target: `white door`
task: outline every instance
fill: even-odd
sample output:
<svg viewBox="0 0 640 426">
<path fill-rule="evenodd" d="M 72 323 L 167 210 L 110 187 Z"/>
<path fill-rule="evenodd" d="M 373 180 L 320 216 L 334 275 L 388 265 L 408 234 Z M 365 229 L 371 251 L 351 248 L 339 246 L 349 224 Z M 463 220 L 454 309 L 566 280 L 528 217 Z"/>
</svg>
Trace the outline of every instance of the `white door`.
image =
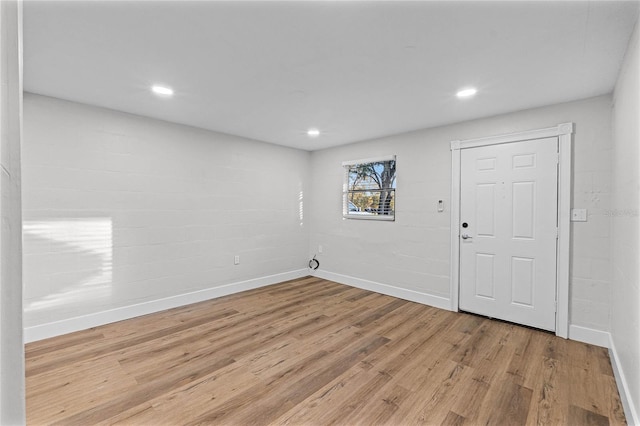
<svg viewBox="0 0 640 426">
<path fill-rule="evenodd" d="M 549 138 L 461 149 L 460 236 L 460 279 L 459 308 L 463 310 L 551 331 L 555 330 L 557 211 L 558 140 L 554 137 Z"/>
</svg>

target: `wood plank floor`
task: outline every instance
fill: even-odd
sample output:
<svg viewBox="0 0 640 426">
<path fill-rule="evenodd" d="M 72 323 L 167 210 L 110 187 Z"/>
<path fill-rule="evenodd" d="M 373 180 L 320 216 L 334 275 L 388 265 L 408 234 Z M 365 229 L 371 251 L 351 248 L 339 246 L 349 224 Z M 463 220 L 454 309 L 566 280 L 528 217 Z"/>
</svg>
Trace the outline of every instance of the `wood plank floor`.
<svg viewBox="0 0 640 426">
<path fill-rule="evenodd" d="M 26 348 L 27 414 L 28 424 L 69 424 L 194 425 L 201 424 L 246 425 L 278 424 L 307 425 L 431 424 L 436 425 L 586 425 L 625 424 L 625 420 L 606 349 L 558 338 L 551 334 L 467 314 L 454 313 L 318 279 L 309 277 L 29 344 Z"/>
</svg>

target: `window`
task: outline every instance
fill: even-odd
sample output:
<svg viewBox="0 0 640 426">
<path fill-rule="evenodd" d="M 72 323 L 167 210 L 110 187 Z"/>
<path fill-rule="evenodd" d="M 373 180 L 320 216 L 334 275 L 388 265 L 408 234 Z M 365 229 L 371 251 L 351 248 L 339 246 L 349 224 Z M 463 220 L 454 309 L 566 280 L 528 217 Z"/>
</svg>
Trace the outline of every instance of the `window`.
<svg viewBox="0 0 640 426">
<path fill-rule="evenodd" d="M 352 161 L 344 162 L 345 176 L 343 191 L 343 217 L 352 219 L 395 220 L 396 163 L 395 156 L 382 158 Z"/>
</svg>

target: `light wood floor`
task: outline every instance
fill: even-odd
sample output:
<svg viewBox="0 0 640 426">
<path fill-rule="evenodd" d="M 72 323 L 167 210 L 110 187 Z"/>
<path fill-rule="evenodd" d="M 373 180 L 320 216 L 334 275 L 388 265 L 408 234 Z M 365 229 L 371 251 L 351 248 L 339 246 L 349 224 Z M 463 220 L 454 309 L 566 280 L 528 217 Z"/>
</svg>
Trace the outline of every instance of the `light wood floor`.
<svg viewBox="0 0 640 426">
<path fill-rule="evenodd" d="M 213 424 L 230 425 L 289 424 L 297 425 L 356 424 L 512 425 L 537 424 L 557 425 L 624 424 L 625 420 L 606 349 L 558 338 L 551 334 L 467 314 L 449 312 L 315 278 L 305 278 L 29 344 L 26 348 L 27 412 L 28 424 L 92 424 L 175 425 Z"/>
</svg>

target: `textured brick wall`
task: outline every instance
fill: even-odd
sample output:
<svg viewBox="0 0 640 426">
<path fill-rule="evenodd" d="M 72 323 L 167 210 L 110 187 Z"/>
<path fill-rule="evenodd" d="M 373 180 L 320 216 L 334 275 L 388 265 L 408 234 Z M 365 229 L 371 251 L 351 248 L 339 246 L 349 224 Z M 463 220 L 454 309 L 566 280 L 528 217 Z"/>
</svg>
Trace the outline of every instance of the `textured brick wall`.
<svg viewBox="0 0 640 426">
<path fill-rule="evenodd" d="M 609 325 L 609 300 L 611 277 L 609 219 L 611 179 L 611 97 L 607 95 L 580 101 L 561 104 L 446 126 L 412 132 L 320 151 L 312 152 L 310 251 L 314 253 L 321 244 L 324 252 L 318 256 L 325 271 L 384 284 L 420 293 L 426 297 L 449 298 L 450 204 L 451 164 L 450 141 L 504 134 L 554 126 L 564 122 L 575 122 L 573 177 L 574 182 L 572 207 L 588 209 L 588 222 L 572 223 L 573 236 L 571 255 L 573 267 L 570 285 L 570 323 L 607 332 Z M 397 154 L 397 180 L 396 221 L 387 223 L 365 221 L 343 220 L 341 215 L 342 161 L 388 155 Z M 444 199 L 446 209 L 444 213 L 437 213 L 438 199 Z"/>
<path fill-rule="evenodd" d="M 23 159 L 25 308 L 25 326 L 32 326 L 232 283 L 306 268 L 308 237 L 304 208 L 309 153 L 301 151 L 27 93 L 25 99 Z M 234 255 L 240 255 L 240 265 L 234 265 Z"/>
</svg>

